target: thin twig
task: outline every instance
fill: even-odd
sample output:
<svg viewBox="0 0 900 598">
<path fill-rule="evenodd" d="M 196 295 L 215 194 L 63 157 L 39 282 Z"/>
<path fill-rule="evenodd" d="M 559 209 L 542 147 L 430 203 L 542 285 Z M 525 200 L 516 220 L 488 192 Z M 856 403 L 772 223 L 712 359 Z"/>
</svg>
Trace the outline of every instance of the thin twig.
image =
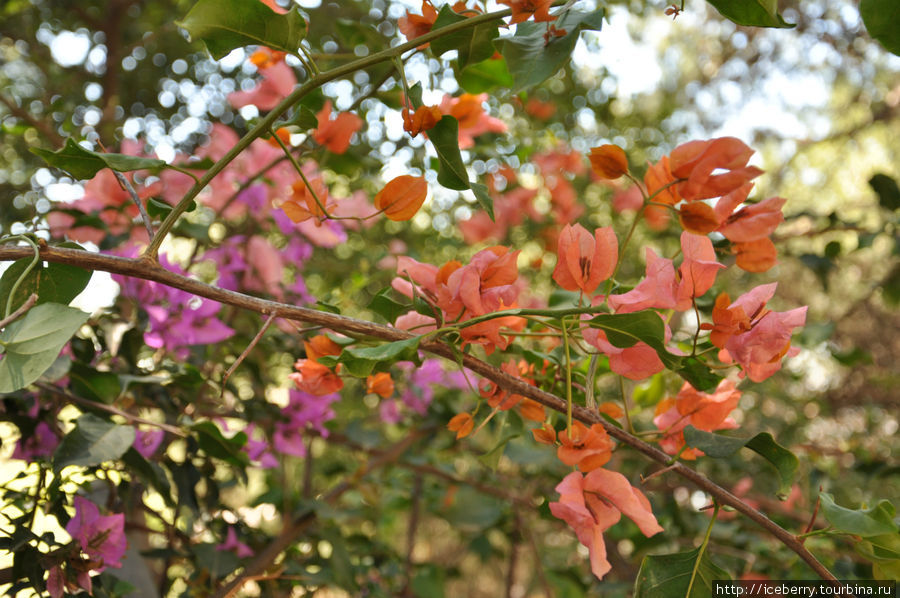
<svg viewBox="0 0 900 598">
<path fill-rule="evenodd" d="M 150 217 L 138 194 L 126 177 L 116 170 L 112 171 L 119 183 L 128 193 L 134 203 L 138 208 L 141 218 L 148 233 L 150 241 L 152 241 L 154 237 L 154 232 L 152 226 Z"/>
<path fill-rule="evenodd" d="M 77 396 L 62 390 L 50 384 L 42 382 L 36 382 L 35 384 L 38 388 L 74 403 L 93 409 L 104 411 L 111 414 L 120 416 L 132 423 L 143 424 L 156 427 L 179 437 L 188 437 L 187 433 L 177 427 L 136 416 L 112 406 L 97 402 Z"/>
<path fill-rule="evenodd" d="M 18 308 L 8 316 L 0 320 L 0 329 L 4 328 L 11 323 L 21 317 L 35 305 L 38 299 L 37 294 L 32 293 L 26 301 Z"/>
<path fill-rule="evenodd" d="M 260 330 L 255 336 L 250 343 L 226 372 L 223 377 L 222 383 L 221 394 L 224 394 L 228 379 L 244 360 L 258 343 L 276 317 L 275 314 L 270 314 Z"/>
</svg>

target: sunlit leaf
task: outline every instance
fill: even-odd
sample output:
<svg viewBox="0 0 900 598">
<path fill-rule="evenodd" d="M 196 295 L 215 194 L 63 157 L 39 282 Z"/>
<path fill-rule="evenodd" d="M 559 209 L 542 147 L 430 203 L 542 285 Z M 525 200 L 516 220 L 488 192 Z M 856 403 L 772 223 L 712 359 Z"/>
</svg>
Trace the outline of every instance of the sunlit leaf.
<svg viewBox="0 0 900 598">
<path fill-rule="evenodd" d="M 155 172 L 167 167 L 166 161 L 156 159 L 139 157 L 113 153 L 100 153 L 91 151 L 82 147 L 70 137 L 66 139 L 64 147 L 55 152 L 37 148 L 31 148 L 32 152 L 44 159 L 48 164 L 67 172 L 77 179 L 89 179 L 95 176 L 101 169 L 108 168 L 120 172 L 140 170 L 148 170 Z"/>
<path fill-rule="evenodd" d="M 513 93 L 538 85 L 553 75 L 568 62 L 582 30 L 600 30 L 605 12 L 602 8 L 591 12 L 568 10 L 554 23 L 557 30 L 566 30 L 563 36 L 545 39 L 547 24 L 528 21 L 519 23 L 514 36 L 503 39 L 501 51 L 506 60 L 510 74 L 515 82 L 512 88 Z"/>
<path fill-rule="evenodd" d="M 749 26 L 779 28 L 790 28 L 796 25 L 787 23 L 777 11 L 777 0 L 706 0 L 718 10 L 721 15 L 739 25 Z"/>
<path fill-rule="evenodd" d="M 404 340 L 387 343 L 373 347 L 351 348 L 346 349 L 342 352 L 337 361 L 342 364 L 350 375 L 358 377 L 365 377 L 369 375 L 378 367 L 384 367 L 398 361 L 418 361 L 418 347 L 421 337 L 413 337 Z"/>
<path fill-rule="evenodd" d="M 900 55 L 900 4 L 895 0 L 860 0 L 859 5 L 860 14 L 867 30 L 872 37 L 880 42 L 884 48 L 896 55 Z"/>
<path fill-rule="evenodd" d="M 448 51 L 456 50 L 458 54 L 458 66 L 463 68 L 470 64 L 480 62 L 493 56 L 495 51 L 492 41 L 498 37 L 498 28 L 495 22 L 486 22 L 473 27 L 467 27 L 445 35 L 433 40 L 430 47 L 435 56 L 440 56 Z M 468 20 L 468 18 L 453 11 L 450 4 L 444 4 L 433 26 L 432 31 L 436 31 L 451 24 Z"/>
<path fill-rule="evenodd" d="M 199 0 L 181 22 L 175 22 L 188 32 L 192 40 L 203 40 L 213 58 L 220 59 L 234 49 L 249 45 L 261 45 L 275 50 L 295 54 L 307 32 L 307 23 L 296 8 L 285 14 L 278 14 L 261 2 L 253 2 L 245 0 Z"/>
<path fill-rule="evenodd" d="M 0 352 L 3 356 L 0 362 L 0 392 L 11 392 L 24 387 L 38 379 L 54 362 L 65 344 L 87 319 L 89 314 L 57 303 L 47 303 L 33 307 L 21 318 L 8 325 L 0 334 Z"/>
<path fill-rule="evenodd" d="M 113 423 L 90 414 L 83 414 L 76 422 L 76 426 L 61 442 L 53 456 L 54 469 L 58 472 L 68 465 L 91 467 L 121 457 L 133 444 L 135 437 L 134 428 Z"/>
</svg>

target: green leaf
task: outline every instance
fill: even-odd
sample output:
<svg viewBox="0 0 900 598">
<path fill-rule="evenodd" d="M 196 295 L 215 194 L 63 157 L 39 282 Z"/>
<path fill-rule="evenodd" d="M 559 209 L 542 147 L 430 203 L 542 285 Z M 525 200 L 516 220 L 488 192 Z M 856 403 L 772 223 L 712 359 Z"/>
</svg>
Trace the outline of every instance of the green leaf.
<svg viewBox="0 0 900 598">
<path fill-rule="evenodd" d="M 723 379 L 697 357 L 687 356 L 682 358 L 681 365 L 674 371 L 690 384 L 696 389 L 701 391 L 708 392 L 713 391 Z"/>
<path fill-rule="evenodd" d="M 352 348 L 344 349 L 337 361 L 344 365 L 348 373 L 353 376 L 362 378 L 371 374 L 376 368 L 383 368 L 398 361 L 411 361 L 418 362 L 418 345 L 422 338 L 417 336 L 407 339 L 384 344 L 374 347 Z"/>
<path fill-rule="evenodd" d="M 794 24 L 787 23 L 777 11 L 777 0 L 706 0 L 716 8 L 721 15 L 739 25 L 760 27 L 783 28 L 793 28 Z"/>
<path fill-rule="evenodd" d="M 705 550 L 701 556 L 699 548 L 687 552 L 664 555 L 649 555 L 643 559 L 634 586 L 634 598 L 708 598 L 713 595 L 713 580 L 731 580 L 730 575 L 713 562 Z M 696 576 L 693 575 L 696 564 Z M 687 593 L 690 585 L 691 591 Z"/>
<path fill-rule="evenodd" d="M 211 456 L 225 461 L 238 468 L 243 468 L 249 465 L 249 456 L 241 450 L 247 440 L 246 434 L 240 432 L 231 438 L 226 438 L 218 427 L 213 422 L 205 421 L 192 425 L 191 430 L 197 434 L 197 440 L 201 450 Z"/>
<path fill-rule="evenodd" d="M 865 537 L 876 536 L 898 532 L 898 525 L 894 522 L 895 506 L 888 500 L 882 500 L 871 508 L 849 509 L 836 504 L 831 494 L 825 493 L 820 493 L 822 511 L 826 519 L 839 531 Z"/>
<path fill-rule="evenodd" d="M 166 161 L 156 159 L 139 157 L 113 153 L 100 153 L 91 151 L 82 147 L 70 137 L 66 139 L 65 146 L 56 152 L 37 148 L 31 148 L 32 152 L 44 159 L 48 164 L 67 172 L 77 179 L 89 179 L 95 176 L 101 169 L 108 168 L 120 172 L 139 170 L 149 170 L 155 172 L 167 167 Z"/>
<path fill-rule="evenodd" d="M 770 433 L 761 433 L 747 439 L 726 436 L 699 430 L 690 425 L 684 428 L 684 436 L 685 442 L 688 446 L 702 450 L 708 456 L 714 458 L 726 458 L 730 457 L 745 447 L 755 452 L 771 464 L 779 474 L 780 486 L 777 493 L 780 498 L 785 498 L 792 485 L 799 463 L 798 459 L 792 452 L 778 444 Z"/>
<path fill-rule="evenodd" d="M 473 27 L 468 27 L 442 36 L 432 41 L 430 47 L 435 56 L 439 57 L 447 51 L 458 50 L 458 66 L 463 68 L 470 64 L 480 62 L 493 56 L 495 51 L 492 41 L 498 37 L 498 26 L 491 22 L 486 22 Z M 468 20 L 468 18 L 453 11 L 450 4 L 445 4 L 441 9 L 431 31 L 437 31 L 449 25 Z"/>
<path fill-rule="evenodd" d="M 92 275 L 92 271 L 69 265 L 52 263 L 45 266 L 39 261 L 20 284 L 12 303 L 13 309 L 23 304 L 32 293 L 38 294 L 37 304 L 50 303 L 68 304 L 87 287 Z M 0 278 L 0 309 L 5 308 L 6 301 L 13 286 L 34 258 L 29 257 L 14 261 Z M 61 245 L 82 249 L 76 243 L 65 243 Z"/>
<path fill-rule="evenodd" d="M 460 152 L 458 138 L 458 121 L 452 116 L 445 114 L 427 134 L 432 143 L 440 161 L 440 169 L 438 175 L 438 182 L 445 187 L 456 190 L 464 190 L 469 189 L 469 179 Z"/>
<path fill-rule="evenodd" d="M 860 0 L 859 7 L 860 14 L 867 30 L 872 37 L 880 42 L 884 48 L 896 55 L 900 55 L 900 28 L 898 24 L 900 20 L 900 4 L 894 0 Z"/>
<path fill-rule="evenodd" d="M 38 379 L 54 362 L 65 344 L 87 319 L 88 314 L 79 310 L 55 303 L 46 303 L 34 307 L 22 318 L 8 325 L 0 334 L 0 351 L 5 353 L 0 363 L 0 393 L 6 393 L 23 388 Z"/>
<path fill-rule="evenodd" d="M 462 89 L 469 93 L 476 94 L 491 91 L 498 87 L 512 87 L 513 79 L 510 73 L 505 58 L 489 58 L 480 62 L 471 64 L 456 70 L 456 79 Z"/>
<path fill-rule="evenodd" d="M 445 187 L 455 190 L 472 190 L 478 202 L 486 211 L 493 221 L 494 216 L 491 199 L 486 186 L 478 183 L 470 183 L 467 172 L 460 153 L 458 137 L 458 121 L 450 115 L 444 115 L 428 133 L 430 139 L 438 156 L 440 167 L 438 173 L 438 182 Z"/>
<path fill-rule="evenodd" d="M 188 32 L 192 40 L 202 40 L 213 57 L 219 60 L 234 49 L 253 44 L 264 46 L 295 55 L 307 32 L 307 23 L 296 7 L 286 14 L 278 14 L 261 2 L 242 0 L 199 0 L 181 22 L 175 23 Z"/>
<path fill-rule="evenodd" d="M 318 119 L 315 113 L 309 108 L 305 106 L 299 106 L 295 111 L 291 119 L 275 126 L 274 129 L 287 125 L 295 125 L 304 130 L 314 129 L 318 127 Z"/>
<path fill-rule="evenodd" d="M 639 342 L 643 342 L 653 348 L 667 369 L 676 370 L 681 366 L 682 357 L 669 353 L 665 346 L 665 325 L 658 313 L 652 310 L 646 310 L 631 313 L 619 314 L 600 314 L 588 321 L 591 327 L 603 329 L 609 342 L 614 346 L 620 348 L 630 348 Z"/>
<path fill-rule="evenodd" d="M 388 286 L 377 293 L 366 307 L 382 317 L 387 321 L 393 324 L 399 316 L 409 311 L 410 307 L 396 301 L 390 296 L 392 289 Z"/>
<path fill-rule="evenodd" d="M 54 453 L 53 460 L 54 469 L 57 473 L 67 466 L 72 465 L 87 467 L 95 466 L 107 461 L 118 459 L 132 446 L 135 438 L 134 428 L 113 423 L 90 414 L 84 414 L 77 419 L 76 426 L 61 442 Z"/>
<path fill-rule="evenodd" d="M 154 462 L 147 460 L 136 450 L 132 447 L 127 450 L 122 456 L 122 461 L 128 469 L 128 471 L 138 475 L 142 481 L 150 486 L 160 494 L 168 506 L 172 507 L 176 504 L 172 497 L 171 490 L 171 485 L 167 476 L 161 466 Z"/>
<path fill-rule="evenodd" d="M 874 175 L 869 179 L 868 183 L 878 196 L 880 205 L 885 209 L 893 211 L 900 208 L 900 189 L 895 179 L 884 174 L 879 173 Z"/>
<path fill-rule="evenodd" d="M 566 34 L 560 37 L 554 37 L 548 42 L 543 38 L 548 24 L 527 21 L 518 24 L 515 35 L 502 40 L 502 52 L 513 80 L 512 92 L 517 93 L 541 83 L 553 75 L 568 62 L 582 30 L 600 30 L 605 11 L 601 8 L 591 12 L 568 10 L 554 24 L 558 30 L 566 30 Z"/>
<path fill-rule="evenodd" d="M 77 362 L 73 362 L 69 373 L 73 391 L 80 396 L 95 401 L 107 404 L 111 404 L 122 392 L 122 387 L 118 374 L 100 371 Z"/>
</svg>

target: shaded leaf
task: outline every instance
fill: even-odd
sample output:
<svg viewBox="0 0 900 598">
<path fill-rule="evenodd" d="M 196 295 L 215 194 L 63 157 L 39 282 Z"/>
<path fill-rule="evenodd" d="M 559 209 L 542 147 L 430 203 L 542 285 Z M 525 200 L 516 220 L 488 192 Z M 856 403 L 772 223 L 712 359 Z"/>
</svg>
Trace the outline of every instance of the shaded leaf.
<svg viewBox="0 0 900 598">
<path fill-rule="evenodd" d="M 253 44 L 269 47 L 274 50 L 295 54 L 307 32 L 307 23 L 296 8 L 285 14 L 278 14 L 261 2 L 249 2 L 245 0 L 199 0 L 181 22 L 175 22 L 188 32 L 192 40 L 202 40 L 213 57 L 219 60 L 234 49 Z"/>
<path fill-rule="evenodd" d="M 900 55 L 900 13 L 900 4 L 894 0 L 860 0 L 859 5 L 860 14 L 867 30 L 872 37 L 880 42 L 883 47 L 895 55 Z"/>
<path fill-rule="evenodd" d="M 900 208 L 900 188 L 895 180 L 891 177 L 884 174 L 878 173 L 871 177 L 868 182 L 870 186 L 878 196 L 880 205 L 885 209 L 890 210 L 895 210 Z M 900 20 L 900 14 L 896 17 Z M 900 3 L 896 6 L 900 7 Z"/>
<path fill-rule="evenodd" d="M 865 537 L 876 536 L 898 532 L 898 526 L 893 520 L 896 512 L 893 504 L 887 500 L 882 500 L 873 507 L 856 509 L 851 509 L 835 504 L 832 494 L 820 493 L 821 508 L 826 519 L 839 531 Z"/>
<path fill-rule="evenodd" d="M 218 427 L 212 422 L 206 421 L 192 425 L 191 430 L 196 433 L 199 447 L 210 456 L 223 460 L 238 468 L 243 468 L 249 465 L 249 456 L 241 450 L 247 440 L 246 434 L 240 432 L 231 438 L 226 438 Z"/>
<path fill-rule="evenodd" d="M 453 116 L 444 115 L 438 123 L 429 131 L 428 135 L 434 147 L 440 162 L 440 169 L 438 175 L 438 182 L 445 187 L 456 190 L 464 190 L 469 189 L 469 178 L 459 150 L 458 133 L 459 128 L 458 122 Z"/>
<path fill-rule="evenodd" d="M 68 304 L 87 287 L 93 272 L 74 266 L 52 262 L 46 265 L 39 261 L 20 284 L 12 301 L 13 309 L 23 304 L 33 292 L 38 295 L 37 304 L 49 303 Z M 34 258 L 28 257 L 13 262 L 0 278 L 0 297 L 3 303 L 0 307 L 5 308 L 6 301 L 13 286 Z M 64 243 L 59 246 L 81 249 L 76 243 Z"/>
<path fill-rule="evenodd" d="M 515 35 L 502 40 L 502 52 L 513 80 L 512 92 L 516 93 L 539 84 L 552 76 L 568 62 L 582 30 L 600 30 L 605 12 L 602 8 L 592 12 L 570 10 L 564 13 L 555 23 L 556 28 L 568 32 L 560 37 L 553 37 L 548 43 L 543 36 L 548 29 L 546 24 L 527 21 L 518 24 Z"/>
<path fill-rule="evenodd" d="M 737 453 L 740 449 L 745 447 L 755 452 L 771 464 L 779 474 L 780 486 L 778 492 L 779 497 L 784 498 L 789 491 L 794 479 L 800 461 L 792 452 L 778 444 L 770 433 L 760 433 L 748 439 L 736 438 L 699 430 L 689 425 L 684 430 L 685 442 L 688 446 L 702 450 L 707 456 L 714 458 L 727 458 Z"/>
<path fill-rule="evenodd" d="M 714 595 L 713 588 L 713 580 L 731 580 L 730 575 L 711 560 L 706 551 L 700 556 L 700 548 L 686 552 L 664 555 L 650 555 L 643 558 L 634 587 L 634 598 L 707 598 Z M 696 564 L 696 577 L 693 576 Z"/>
<path fill-rule="evenodd" d="M 439 57 L 446 52 L 454 50 L 458 52 L 458 66 L 463 68 L 470 64 L 480 62 L 493 56 L 495 51 L 492 43 L 498 36 L 498 26 L 492 22 L 486 22 L 473 27 L 467 27 L 442 36 L 432 41 L 430 47 L 435 56 Z M 441 9 L 431 31 L 437 31 L 451 24 L 466 21 L 468 18 L 453 11 L 450 4 L 445 4 Z"/>
<path fill-rule="evenodd" d="M 99 465 L 104 462 L 120 458 L 132 445 L 135 438 L 134 428 L 113 423 L 90 414 L 84 414 L 77 419 L 76 426 L 61 442 L 54 453 L 53 460 L 54 470 L 58 472 L 68 465 L 88 467 Z"/>
<path fill-rule="evenodd" d="M 7 326 L 0 334 L 0 351 L 3 355 L 0 365 L 0 392 L 5 393 L 20 389 L 37 380 L 55 361 L 61 350 L 72 336 L 88 318 L 88 314 L 79 310 L 55 303 L 46 303 L 34 307 L 23 317 Z"/>
<path fill-rule="evenodd" d="M 491 91 L 498 87 L 512 87 L 513 79 L 510 73 L 505 58 L 489 58 L 480 62 L 470 64 L 456 71 L 456 79 L 462 89 L 471 94 L 478 94 Z"/>
<path fill-rule="evenodd" d="M 113 153 L 100 153 L 91 151 L 82 147 L 70 137 L 66 139 L 64 147 L 55 152 L 37 148 L 31 148 L 32 152 L 44 159 L 48 164 L 67 172 L 77 179 L 89 179 L 95 176 L 101 169 L 108 168 L 120 172 L 139 170 L 149 170 L 155 172 L 167 167 L 167 163 L 160 159 L 146 158 Z"/>
<path fill-rule="evenodd" d="M 398 361 L 419 361 L 418 354 L 418 347 L 421 337 L 413 337 L 403 340 L 384 344 L 374 347 L 352 348 L 345 349 L 338 358 L 337 362 L 343 364 L 349 374 L 358 377 L 365 377 L 369 375 L 377 368 L 382 368 Z"/>
<path fill-rule="evenodd" d="M 402 304 L 390 297 L 392 288 L 386 287 L 377 293 L 370 302 L 367 307 L 390 323 L 393 324 L 399 316 L 409 311 L 409 305 Z"/>
<path fill-rule="evenodd" d="M 739 25 L 749 26 L 779 28 L 793 28 L 794 24 L 787 23 L 777 11 L 777 0 L 706 0 L 716 8 L 721 15 Z"/>
</svg>

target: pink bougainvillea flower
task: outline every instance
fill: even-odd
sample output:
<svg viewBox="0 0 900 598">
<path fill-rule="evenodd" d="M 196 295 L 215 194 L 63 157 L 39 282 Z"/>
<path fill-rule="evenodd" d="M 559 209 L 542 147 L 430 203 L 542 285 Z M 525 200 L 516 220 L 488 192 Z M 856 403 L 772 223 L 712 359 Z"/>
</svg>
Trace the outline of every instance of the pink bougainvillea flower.
<svg viewBox="0 0 900 598">
<path fill-rule="evenodd" d="M 671 309 L 676 306 L 677 277 L 672 260 L 659 257 L 649 246 L 646 250 L 646 265 L 645 278 L 632 290 L 623 294 L 610 295 L 608 302 L 611 308 L 617 313 L 629 313 L 650 308 Z"/>
<path fill-rule="evenodd" d="M 640 490 L 633 488 L 622 474 L 604 469 L 596 469 L 584 476 L 578 472 L 573 472 L 566 476 L 555 489 L 560 495 L 559 501 L 550 503 L 549 507 L 554 516 L 565 521 L 575 532 L 580 543 L 588 547 L 592 571 L 599 580 L 612 568 L 606 558 L 606 551 L 602 533 L 620 520 L 623 513 L 635 522 L 643 534 L 648 537 L 663 531 L 653 514 L 648 500 Z"/>
<path fill-rule="evenodd" d="M 747 164 L 754 151 L 736 137 L 723 137 L 710 140 L 689 142 L 676 147 L 669 156 L 669 164 L 671 175 L 676 179 L 688 179 L 678 185 L 678 192 L 682 198 L 688 201 L 720 197 L 740 187 L 760 175 L 763 171 Z"/>
<path fill-rule="evenodd" d="M 730 380 L 723 380 L 712 394 L 697 391 L 689 383 L 684 384 L 675 398 L 662 401 L 657 407 L 657 414 L 653 422 L 664 434 L 659 445 L 669 454 L 677 454 L 685 444 L 683 430 L 689 424 L 698 429 L 711 432 L 717 430 L 737 428 L 737 423 L 728 416 L 737 407 L 741 393 Z M 690 448 L 680 453 L 683 458 L 692 460 L 704 453 L 696 449 Z"/>
<path fill-rule="evenodd" d="M 782 209 L 787 200 L 777 197 L 770 198 L 758 203 L 749 205 L 735 211 L 738 206 L 746 200 L 753 185 L 749 183 L 721 198 L 716 204 L 715 211 L 717 219 L 720 223 L 716 230 L 734 243 L 750 242 L 768 237 L 774 232 L 778 225 L 784 221 Z"/>
<path fill-rule="evenodd" d="M 718 271 L 726 267 L 722 264 L 717 262 L 714 248 L 709 237 L 696 235 L 684 231 L 681 236 L 681 245 L 684 258 L 678 270 L 678 284 L 676 292 L 676 309 L 681 311 L 689 309 L 692 305 L 692 299 L 704 295 L 713 285 Z"/>
<path fill-rule="evenodd" d="M 757 287 L 731 303 L 727 294 L 720 294 L 713 309 L 713 324 L 702 324 L 701 329 L 710 330 L 710 342 L 726 351 L 726 356 L 739 364 L 745 375 L 755 382 L 763 381 L 781 368 L 781 358 L 792 353 L 790 342 L 793 329 L 805 325 L 806 305 L 786 312 L 774 312 L 765 308 L 766 303 L 774 296 L 777 282 Z"/>
<path fill-rule="evenodd" d="M 248 545 L 238 540 L 234 526 L 229 526 L 225 541 L 215 546 L 217 551 L 232 551 L 236 553 L 239 558 L 245 558 L 253 556 L 254 552 Z"/>
<path fill-rule="evenodd" d="M 261 111 L 271 110 L 290 94 L 297 82 L 296 76 L 291 68 L 283 62 L 275 62 L 270 66 L 260 70 L 261 79 L 254 88 L 248 91 L 233 92 L 227 96 L 228 102 L 237 109 L 247 105 L 254 105 Z"/>
<path fill-rule="evenodd" d="M 318 126 L 312 133 L 313 138 L 316 142 L 325 147 L 330 151 L 336 154 L 344 154 L 349 147 L 351 136 L 361 129 L 364 123 L 360 117 L 352 113 L 346 112 L 339 113 L 336 118 L 331 119 L 332 108 L 331 101 L 327 100 L 321 110 L 317 115 Z"/>
<path fill-rule="evenodd" d="M 149 430 L 144 430 L 136 429 L 135 439 L 133 445 L 136 451 L 146 459 L 151 459 L 165 438 L 165 431 L 159 428 L 154 428 Z"/>
<path fill-rule="evenodd" d="M 74 498 L 75 515 L 66 526 L 66 530 L 80 545 L 82 550 L 91 560 L 98 561 L 101 565 L 95 570 L 102 571 L 108 567 L 121 568 L 121 560 L 125 554 L 127 544 L 124 531 L 124 515 L 120 513 L 107 516 L 101 516 L 97 505 L 91 501 L 80 496 Z"/>
<path fill-rule="evenodd" d="M 445 95 L 439 107 L 442 113 L 452 115 L 459 123 L 459 131 L 458 136 L 460 149 L 467 149 L 474 146 L 474 138 L 490 132 L 501 133 L 507 130 L 506 124 L 502 121 L 488 115 L 483 108 L 483 104 L 488 98 L 488 94 L 471 94 L 465 93 L 458 97 Z"/>
<path fill-rule="evenodd" d="M 557 253 L 558 261 L 553 273 L 553 279 L 564 289 L 571 291 L 578 289 L 587 294 L 593 293 L 601 282 L 612 276 L 618 259 L 618 244 L 616 236 L 611 227 L 596 228 L 593 236 L 579 224 L 565 226 L 559 236 Z"/>
</svg>

